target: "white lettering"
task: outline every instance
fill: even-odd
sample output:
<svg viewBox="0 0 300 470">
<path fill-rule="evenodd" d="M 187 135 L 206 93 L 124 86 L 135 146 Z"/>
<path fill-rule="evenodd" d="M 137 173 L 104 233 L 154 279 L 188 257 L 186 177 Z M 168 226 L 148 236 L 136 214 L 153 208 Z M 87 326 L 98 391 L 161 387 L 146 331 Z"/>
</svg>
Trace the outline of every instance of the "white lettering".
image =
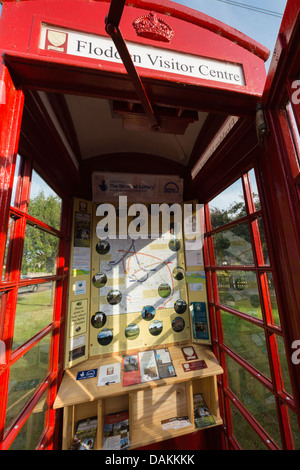
<svg viewBox="0 0 300 470">
<path fill-rule="evenodd" d="M 291 359 L 293 364 L 298 365 L 300 364 L 300 340 L 295 340 L 292 345 L 292 349 L 296 349 L 296 351 L 292 354 Z"/>
<path fill-rule="evenodd" d="M 142 68 L 149 69 L 182 75 L 194 78 L 216 81 L 223 83 L 227 83 L 245 85 L 243 69 L 242 64 L 230 63 L 210 58 L 205 58 L 194 55 L 190 55 L 175 51 L 161 49 L 153 46 L 140 44 L 128 41 L 127 44 L 133 63 Z M 95 35 L 88 33 L 62 29 L 51 26 L 51 31 L 55 31 L 63 33 L 67 36 L 67 45 L 60 53 L 93 59 L 96 59 L 110 62 L 121 63 L 121 59 L 117 50 L 113 44 L 110 38 Z M 47 51 L 47 32 L 50 27 L 43 23 L 40 39 L 40 48 Z M 298 100 L 298 91 L 294 98 Z"/>
<path fill-rule="evenodd" d="M 300 104 L 300 82 L 299 80 L 295 80 L 292 84 L 291 87 L 292 89 L 296 89 L 297 90 L 293 92 L 292 97 L 292 102 L 295 106 L 296 105 Z"/>
</svg>

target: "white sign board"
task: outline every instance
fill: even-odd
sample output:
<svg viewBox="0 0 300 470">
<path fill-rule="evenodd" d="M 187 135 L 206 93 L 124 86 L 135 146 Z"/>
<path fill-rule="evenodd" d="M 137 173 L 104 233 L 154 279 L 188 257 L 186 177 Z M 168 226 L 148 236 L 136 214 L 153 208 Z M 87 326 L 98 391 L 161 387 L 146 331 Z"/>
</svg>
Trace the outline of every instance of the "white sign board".
<svg viewBox="0 0 300 470">
<path fill-rule="evenodd" d="M 143 68 L 171 74 L 175 74 L 193 78 L 245 86 L 245 79 L 242 65 L 214 59 L 197 56 L 135 43 L 126 40 L 126 44 L 135 66 Z M 79 57 L 102 60 L 108 62 L 123 63 L 111 38 L 99 36 L 87 33 L 64 29 L 54 26 L 44 24 L 42 25 L 39 48 L 43 50 L 55 51 L 74 56 Z"/>
<path fill-rule="evenodd" d="M 142 203 L 146 202 L 151 203 L 181 203 L 183 199 L 183 179 L 174 175 L 156 175 L 138 174 L 110 173 L 94 172 L 92 175 L 93 201 L 102 203 L 107 202 L 111 203 L 119 200 L 119 196 L 127 196 L 128 202 Z"/>
</svg>

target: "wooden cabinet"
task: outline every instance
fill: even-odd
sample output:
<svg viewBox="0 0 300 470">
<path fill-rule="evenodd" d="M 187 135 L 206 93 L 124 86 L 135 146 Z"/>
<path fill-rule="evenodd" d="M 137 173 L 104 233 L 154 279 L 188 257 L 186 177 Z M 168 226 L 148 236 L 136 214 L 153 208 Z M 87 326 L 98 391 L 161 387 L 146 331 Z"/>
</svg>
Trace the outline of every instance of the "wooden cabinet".
<svg viewBox="0 0 300 470">
<path fill-rule="evenodd" d="M 171 438 L 190 433 L 195 431 L 193 404 L 193 395 L 201 392 L 218 426 L 222 423 L 219 411 L 217 387 L 217 376 L 224 372 L 212 352 L 210 347 L 193 344 L 199 360 L 204 360 L 207 367 L 202 369 L 188 372 L 184 371 L 183 364 L 185 360 L 181 349 L 183 345 L 169 346 L 169 350 L 177 376 L 124 387 L 122 383 L 122 373 L 120 383 L 99 387 L 97 378 L 82 380 L 75 380 L 79 371 L 98 368 L 102 365 L 118 362 L 122 363 L 122 356 L 117 355 L 90 359 L 83 363 L 65 371 L 63 379 L 54 404 L 54 408 L 64 408 L 63 440 L 63 450 L 69 450 L 78 420 L 98 415 L 98 428 L 95 449 L 102 449 L 104 416 L 113 413 L 129 410 L 130 442 L 130 449 L 140 447 Z M 161 420 L 180 416 L 188 416 L 192 425 L 179 429 L 162 430 Z"/>
</svg>

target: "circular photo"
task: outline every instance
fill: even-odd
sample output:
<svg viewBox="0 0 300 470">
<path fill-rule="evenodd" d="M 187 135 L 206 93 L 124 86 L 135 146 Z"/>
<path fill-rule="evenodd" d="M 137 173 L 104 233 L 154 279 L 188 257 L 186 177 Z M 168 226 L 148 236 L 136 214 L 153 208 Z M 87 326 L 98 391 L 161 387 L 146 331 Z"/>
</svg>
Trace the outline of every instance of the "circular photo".
<svg viewBox="0 0 300 470">
<path fill-rule="evenodd" d="M 173 276 L 175 280 L 179 281 L 183 279 L 184 277 L 184 269 L 181 267 L 175 267 L 173 270 Z"/>
<path fill-rule="evenodd" d="M 157 320 L 152 321 L 149 326 L 149 331 L 153 336 L 157 336 L 162 332 L 163 326 L 162 322 Z"/>
<path fill-rule="evenodd" d="M 94 286 L 94 287 L 99 288 L 103 287 L 106 284 L 107 280 L 107 276 L 103 273 L 97 273 L 97 274 L 93 276 L 92 282 Z"/>
<path fill-rule="evenodd" d="M 107 300 L 110 305 L 115 305 L 119 303 L 120 303 L 121 299 L 122 299 L 122 295 L 120 291 L 118 290 L 112 290 L 108 293 L 107 297 Z"/>
<path fill-rule="evenodd" d="M 98 254 L 103 255 L 104 255 L 108 253 L 110 249 L 110 245 L 108 241 L 104 240 L 100 240 L 96 245 L 96 250 Z"/>
<path fill-rule="evenodd" d="M 180 250 L 181 244 L 179 240 L 177 239 L 173 239 L 169 241 L 169 244 L 168 244 L 171 251 L 176 252 Z"/>
<path fill-rule="evenodd" d="M 187 308 L 187 304 L 184 300 L 180 299 L 175 302 L 174 307 L 175 312 L 179 314 L 183 314 L 186 310 Z"/>
<path fill-rule="evenodd" d="M 176 317 L 172 322 L 172 329 L 176 332 L 180 332 L 184 329 L 185 325 L 184 319 L 181 317 Z"/>
<path fill-rule="evenodd" d="M 111 343 L 113 336 L 112 330 L 108 329 L 104 329 L 100 331 L 97 336 L 97 340 L 100 345 L 105 346 Z"/>
<path fill-rule="evenodd" d="M 102 312 L 97 312 L 91 316 L 91 323 L 93 327 L 98 329 L 103 327 L 105 324 L 107 320 L 107 319 L 106 315 Z"/>
<path fill-rule="evenodd" d="M 139 335 L 140 331 L 139 326 L 133 323 L 131 324 L 129 324 L 125 329 L 125 335 L 127 339 L 132 340 L 136 339 Z"/>
<path fill-rule="evenodd" d="M 151 306 L 144 306 L 142 310 L 142 318 L 147 321 L 149 321 L 153 319 L 155 315 L 155 308 Z"/>
<path fill-rule="evenodd" d="M 171 293 L 171 287 L 166 283 L 162 284 L 158 287 L 158 294 L 163 298 L 167 298 Z"/>
</svg>

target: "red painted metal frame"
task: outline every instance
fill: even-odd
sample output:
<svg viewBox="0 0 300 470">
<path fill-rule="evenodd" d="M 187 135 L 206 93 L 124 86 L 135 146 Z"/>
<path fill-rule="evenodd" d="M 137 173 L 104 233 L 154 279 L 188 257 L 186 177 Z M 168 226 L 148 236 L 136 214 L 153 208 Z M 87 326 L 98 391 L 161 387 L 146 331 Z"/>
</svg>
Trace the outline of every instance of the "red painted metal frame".
<svg viewBox="0 0 300 470">
<path fill-rule="evenodd" d="M 274 324 L 272 314 L 267 276 L 267 272 L 273 273 L 272 260 L 272 253 L 270 257 L 271 262 L 269 266 L 265 265 L 262 253 L 260 235 L 256 218 L 263 216 L 263 210 L 256 211 L 254 202 L 249 173 L 245 173 L 241 176 L 243 184 L 247 215 L 238 220 L 212 230 L 209 208 L 207 204 L 205 209 L 206 217 L 206 231 L 204 248 L 206 269 L 206 276 L 213 281 L 208 283 L 208 294 L 213 336 L 213 348 L 223 367 L 227 371 L 226 357 L 229 356 L 245 369 L 273 394 L 275 399 L 283 449 L 293 449 L 293 443 L 287 409 L 288 405 L 294 412 L 297 412 L 295 401 L 284 391 L 276 335 L 283 337 L 283 332 L 280 326 Z M 218 295 L 217 271 L 224 271 L 224 266 L 217 266 L 215 262 L 213 235 L 229 229 L 241 223 L 248 222 L 251 236 L 251 242 L 255 263 L 253 267 L 247 266 L 225 266 L 229 270 L 245 270 L 255 272 L 261 301 L 263 319 L 260 320 L 221 304 Z M 264 329 L 271 373 L 271 379 L 268 378 L 224 344 L 221 310 L 244 320 Z M 269 449 L 278 449 L 278 446 L 269 436 L 230 389 L 227 373 L 219 379 L 219 394 L 225 393 L 220 403 L 225 403 L 225 407 L 221 405 L 221 409 L 225 422 L 223 432 L 226 437 L 228 446 L 238 449 L 239 445 L 234 436 L 231 417 L 231 406 L 235 406 Z"/>
<path fill-rule="evenodd" d="M 298 270 L 296 265 L 299 244 L 296 231 L 300 228 L 294 215 L 298 213 L 296 188 L 282 180 L 284 175 L 290 175 L 285 158 L 291 156 L 286 144 L 288 137 L 283 118 L 278 118 L 277 104 L 284 105 L 289 92 L 288 87 L 295 75 L 291 73 L 287 84 L 286 68 L 288 57 L 292 56 L 287 47 L 291 43 L 298 47 L 298 41 L 292 41 L 299 12 L 299 0 L 289 1 L 281 35 L 278 41 L 276 52 L 277 63 L 273 62 L 269 81 L 266 88 L 267 98 L 265 102 L 269 127 L 273 134 L 268 140 L 267 156 L 263 159 L 256 171 L 263 176 L 267 187 L 272 188 L 270 175 L 274 175 L 281 196 L 279 205 L 277 197 L 272 191 L 265 211 L 254 213 L 248 177 L 244 172 L 243 182 L 247 203 L 247 220 L 251 230 L 253 247 L 255 255 L 255 268 L 261 297 L 263 301 L 263 321 L 248 318 L 239 312 L 221 305 L 218 300 L 216 272 L 219 267 L 214 265 L 214 254 L 211 236 L 214 232 L 209 228 L 205 245 L 206 271 L 210 280 L 208 289 L 210 293 L 209 307 L 214 335 L 213 349 L 225 368 L 226 354 L 230 356 L 257 378 L 257 371 L 223 344 L 220 309 L 258 325 L 265 330 L 269 356 L 272 364 L 272 381 L 260 375 L 259 381 L 275 394 L 283 440 L 285 448 L 292 448 L 287 406 L 296 411 L 296 405 L 282 389 L 276 340 L 276 335 L 284 336 L 287 346 L 299 333 L 299 316 L 297 316 L 298 297 L 293 279 L 297 279 Z M 18 11 L 23 11 L 22 23 L 14 16 L 13 1 L 4 0 L 2 15 L 3 20 L 0 38 L 4 48 L 8 53 L 6 57 L 14 71 L 14 65 L 17 71 L 15 75 L 22 85 L 22 80 L 32 65 L 48 66 L 48 71 L 55 61 L 58 71 L 48 88 L 59 87 L 59 72 L 69 67 L 78 67 L 78 74 L 84 74 L 90 66 L 86 62 L 68 58 L 60 59 L 57 55 L 38 51 L 37 43 L 41 19 L 46 19 L 65 27 L 71 26 L 81 30 L 99 33 L 99 25 L 94 17 L 95 10 L 101 12 L 100 3 L 98 9 L 90 2 L 89 14 L 83 13 L 85 2 L 77 2 L 78 10 L 67 8 L 67 13 L 62 20 L 61 2 L 42 2 L 46 10 L 35 16 L 31 30 L 31 21 L 35 6 L 41 2 L 18 2 Z M 133 0 L 129 2 L 142 9 L 152 9 L 164 15 L 170 13 L 166 20 L 178 24 L 184 20 L 210 31 L 220 32 L 221 36 L 242 45 L 245 51 L 252 49 L 259 59 L 266 60 L 268 54 L 264 48 L 226 26 L 218 23 L 201 14 L 165 1 L 154 0 L 150 1 Z M 275 217 L 272 228 L 278 228 L 279 238 L 276 251 L 285 261 L 285 266 L 280 267 L 278 262 L 271 258 L 271 268 L 264 267 L 261 256 L 260 241 L 256 217 L 266 213 L 268 222 Z M 53 329 L 57 342 L 53 349 L 58 366 L 51 376 L 51 402 L 54 397 L 58 376 L 62 373 L 60 352 L 62 343 L 58 333 L 64 320 L 64 316 L 60 319 L 59 305 L 66 302 L 66 267 L 60 258 L 58 263 L 60 275 L 57 279 L 59 284 Z M 6 68 L 2 66 L 0 77 L 4 77 L 11 95 L 9 99 L 10 109 L 5 111 L 8 125 L 0 120 L 0 138 L 2 129 L 10 132 L 15 121 L 15 135 L 11 138 L 15 146 L 20 128 L 20 116 L 22 93 L 15 91 Z M 281 317 L 282 330 L 272 323 L 266 274 L 275 267 L 276 287 L 279 287 L 281 308 L 284 300 L 292 318 Z M 220 401 L 226 420 L 223 429 L 226 436 L 226 445 L 231 448 L 239 448 L 233 434 L 230 416 L 230 405 L 236 398 L 229 389 L 225 376 L 218 380 L 220 387 Z M 9 192 L 0 191 L 0 201 L 4 203 L 4 217 L 0 215 L 0 260 L 3 256 L 4 234 L 8 225 L 9 203 L 16 149 L 13 155 L 4 153 L 8 166 L 3 174 L 9 179 Z M 5 296 L 8 318 L 13 318 L 16 301 L 17 272 L 6 285 Z M 266 439 L 266 434 L 239 401 L 235 401 L 239 410 L 262 439 Z M 22 215 L 23 209 L 12 209 L 16 216 L 16 234 L 24 234 L 26 218 L 33 223 L 33 218 Z M 296 398 L 299 407 L 300 380 L 298 371 L 289 364 Z M 54 428 L 54 413 L 49 420 L 49 429 L 39 445 L 45 446 Z M 22 246 L 22 239 L 12 261 L 19 267 Z M 7 388 L 8 380 L 0 369 L 0 391 Z M 114 65 L 109 69 L 112 74 L 124 74 L 124 67 Z M 67 254 L 68 240 L 62 236 L 61 253 Z M 16 20 L 17 34 L 12 34 L 8 29 L 12 19 Z M 292 234 L 288 233 L 287 227 L 281 227 L 281 219 L 286 222 L 292 221 Z M 186 52 L 195 52 L 194 45 L 185 42 Z M 41 386 L 30 406 L 34 406 L 43 390 Z M 16 434 L 10 434 L 5 443 L 5 448 L 9 446 Z M 138 41 L 128 29 L 125 39 Z M 12 326 L 7 323 L 1 328 L 12 334 Z M 279 78 L 274 74 L 278 64 L 282 69 Z M 34 344 L 46 331 L 42 332 L 29 343 Z M 204 87 L 219 88 L 214 84 L 204 83 Z M 128 8 L 125 19 L 133 18 Z M 47 78 L 44 70 L 42 75 L 44 87 Z M 28 415 L 23 414 L 20 422 L 24 423 Z M 266 238 L 274 240 L 275 231 Z M 229 60 L 227 53 L 223 49 L 223 56 Z M 299 107 L 295 113 L 299 122 Z M 282 282 L 288 283 L 284 288 L 280 288 Z M 11 357 L 17 361 L 18 352 Z M 28 34 L 29 30 L 33 38 L 31 43 Z M 43 229 L 52 229 L 40 223 Z M 3 422 L 0 409 L 0 427 Z M 268 447 L 273 448 L 274 444 L 271 440 Z M 275 214 L 279 206 L 280 216 Z M 33 76 L 27 75 L 29 83 Z M 133 16 L 139 16 L 136 9 Z M 64 85 L 66 91 L 70 83 Z M 269 154 L 273 158 L 269 164 Z M 79 85 L 76 81 L 73 90 Z M 174 82 L 181 77 L 174 77 Z M 29 45 L 31 54 L 27 53 Z"/>
<path fill-rule="evenodd" d="M 4 450 L 9 448 L 41 397 L 46 392 L 49 405 L 46 415 L 45 426 L 46 437 L 41 436 L 40 448 L 53 449 L 56 414 L 52 407 L 62 375 L 65 312 L 66 306 L 69 242 L 71 211 L 68 203 L 63 202 L 61 230 L 57 230 L 27 214 L 30 189 L 30 179 L 33 163 L 31 159 L 21 159 L 20 172 L 16 189 L 16 195 L 14 205 L 9 207 L 13 184 L 16 158 L 24 98 L 22 92 L 15 90 L 6 67 L 2 63 L 0 79 L 5 83 L 6 95 L 5 105 L 1 105 L 0 136 L 1 175 L 0 198 L 2 209 L 0 215 L 1 236 L 0 241 L 0 259 L 3 259 L 9 217 L 13 219 L 13 228 L 7 258 L 7 269 L 4 280 L 0 281 L 0 291 L 3 295 L 1 300 L 0 337 L 6 344 L 6 363 L 0 365 L 0 392 L 2 401 L 0 409 L 0 449 Z M 60 242 L 57 260 L 57 275 L 30 280 L 31 284 L 55 281 L 55 301 L 53 309 L 53 322 L 13 352 L 12 347 L 14 324 L 18 287 L 24 285 L 28 285 L 28 281 L 20 280 L 20 270 L 25 232 L 27 222 L 41 230 L 46 231 L 59 238 Z M 21 413 L 15 420 L 4 435 L 5 414 L 8 391 L 9 375 L 10 367 L 47 335 L 51 335 L 51 344 L 49 352 L 49 372 Z"/>
<path fill-rule="evenodd" d="M 137 67 L 138 73 L 145 81 L 144 85 L 153 93 L 148 81 L 155 79 L 161 81 L 154 87 L 167 85 L 170 95 L 172 85 L 177 87 L 179 83 L 197 87 L 197 93 L 208 90 L 214 94 L 221 91 L 226 92 L 220 102 L 224 102 L 224 110 L 233 102 L 229 95 L 244 108 L 243 112 L 249 112 L 241 97 L 250 102 L 252 108 L 257 100 L 261 97 L 265 75 L 264 62 L 269 54 L 265 48 L 249 38 L 229 27 L 200 13 L 166 1 L 141 2 L 133 0 L 124 11 L 120 26 L 126 41 L 149 45 L 149 41 L 137 36 L 132 25 L 133 20 L 150 10 L 156 10 L 172 27 L 176 32 L 171 44 L 150 41 L 152 47 L 159 47 L 168 50 L 203 56 L 234 63 L 240 63 L 244 66 L 246 86 L 234 85 L 171 74 Z M 74 57 L 61 53 L 39 49 L 39 37 L 42 22 L 75 30 L 106 36 L 104 19 L 108 12 L 109 4 L 108 0 L 98 2 L 70 0 L 64 0 L 64 9 L 61 8 L 61 2 L 56 0 L 37 1 L 28 2 L 18 2 L 17 15 L 12 2 L 4 2 L 1 19 L 2 23 L 0 30 L 0 44 L 5 53 L 6 60 L 13 64 L 14 70 L 18 69 L 16 62 L 18 61 L 23 75 L 23 84 L 25 74 L 33 87 L 34 75 L 37 79 L 36 88 L 40 83 L 45 89 L 54 79 L 60 90 L 63 83 L 58 66 L 71 67 L 74 74 L 76 68 L 80 67 L 81 79 L 73 75 L 73 90 L 83 82 L 83 75 L 90 76 L 87 81 L 98 77 L 100 91 L 101 74 L 108 72 L 115 81 L 121 73 L 123 97 L 128 86 L 124 86 L 126 79 L 124 65 L 79 57 Z M 9 24 L 14 21 L 16 34 L 11 35 Z M 47 77 L 42 71 L 47 64 Z M 98 82 L 92 81 L 96 91 Z M 151 96 L 152 105 L 155 97 Z M 135 94 L 130 97 L 136 100 Z M 94 89 L 90 86 L 90 92 Z"/>
</svg>

